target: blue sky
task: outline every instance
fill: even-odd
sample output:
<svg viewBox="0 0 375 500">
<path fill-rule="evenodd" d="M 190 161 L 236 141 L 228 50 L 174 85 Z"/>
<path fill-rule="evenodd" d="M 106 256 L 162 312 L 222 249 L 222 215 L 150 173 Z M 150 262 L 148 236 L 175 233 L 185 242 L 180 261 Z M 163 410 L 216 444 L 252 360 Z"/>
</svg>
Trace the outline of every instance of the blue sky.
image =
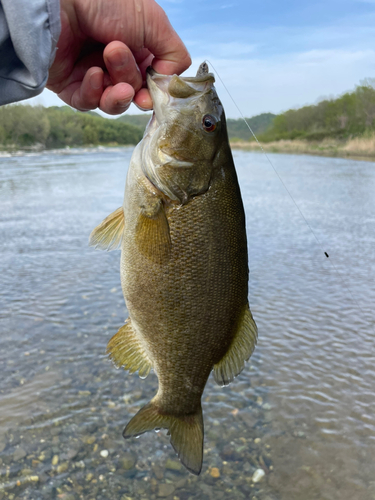
<svg viewBox="0 0 375 500">
<path fill-rule="evenodd" d="M 185 74 L 193 74 L 200 63 L 206 59 L 212 62 L 245 116 L 251 116 L 264 112 L 278 113 L 284 110 L 316 102 L 324 97 L 336 96 L 355 87 L 363 78 L 375 76 L 375 0 L 329 0 L 323 1 L 283 0 L 246 0 L 160 0 L 159 4 L 164 8 L 172 24 L 187 46 L 193 60 L 193 67 Z M 239 113 L 217 79 L 217 87 L 228 117 L 238 117 Z M 35 100 L 44 105 L 58 104 L 60 100 L 47 91 Z M 127 113 L 139 112 L 133 106 Z"/>
</svg>

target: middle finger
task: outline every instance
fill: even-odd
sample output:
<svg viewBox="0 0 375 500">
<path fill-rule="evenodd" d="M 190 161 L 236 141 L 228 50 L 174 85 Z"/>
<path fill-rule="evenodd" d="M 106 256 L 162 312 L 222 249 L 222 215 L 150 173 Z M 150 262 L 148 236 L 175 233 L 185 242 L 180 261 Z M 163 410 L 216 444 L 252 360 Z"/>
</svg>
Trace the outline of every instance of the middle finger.
<svg viewBox="0 0 375 500">
<path fill-rule="evenodd" d="M 141 88 L 142 84 L 142 76 L 137 64 L 131 51 L 123 42 L 115 41 L 110 43 L 105 47 L 103 55 L 105 64 L 113 85 L 120 83 L 127 83 L 133 87 L 135 92 Z"/>
</svg>

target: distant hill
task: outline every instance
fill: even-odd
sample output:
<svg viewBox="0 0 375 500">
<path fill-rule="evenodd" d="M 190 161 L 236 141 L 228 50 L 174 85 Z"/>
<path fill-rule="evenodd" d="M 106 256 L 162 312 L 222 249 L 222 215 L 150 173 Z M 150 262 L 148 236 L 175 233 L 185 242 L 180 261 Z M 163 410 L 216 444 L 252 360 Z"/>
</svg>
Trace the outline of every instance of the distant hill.
<svg viewBox="0 0 375 500">
<path fill-rule="evenodd" d="M 131 115 L 125 114 L 121 116 L 117 119 L 118 122 L 130 124 L 130 125 L 135 126 L 141 129 L 142 133 L 143 133 L 152 115 L 152 113 L 143 113 L 145 114 L 141 114 Z"/>
<path fill-rule="evenodd" d="M 248 140 L 252 138 L 252 135 L 243 119 L 233 119 L 227 118 L 227 124 L 228 134 L 230 139 L 236 138 L 244 140 Z M 246 119 L 254 133 L 254 134 L 258 135 L 265 132 L 272 126 L 274 118 L 277 116 L 271 113 L 263 113 Z"/>
<path fill-rule="evenodd" d="M 244 140 L 250 140 L 251 134 L 242 118 L 240 119 L 227 119 L 227 123 L 229 138 L 238 138 Z M 248 122 L 255 134 L 260 134 L 265 132 L 272 125 L 275 115 L 271 113 L 264 113 L 247 119 Z M 139 127 L 143 132 L 152 115 L 150 112 L 146 114 L 130 115 L 125 114 L 118 118 L 117 121 Z"/>
</svg>

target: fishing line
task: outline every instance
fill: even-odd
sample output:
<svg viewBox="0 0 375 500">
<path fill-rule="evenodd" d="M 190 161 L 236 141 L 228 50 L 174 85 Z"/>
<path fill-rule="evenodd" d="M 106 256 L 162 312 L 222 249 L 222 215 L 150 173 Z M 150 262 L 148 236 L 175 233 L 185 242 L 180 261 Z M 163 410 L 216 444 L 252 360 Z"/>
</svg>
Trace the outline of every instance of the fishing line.
<svg viewBox="0 0 375 500">
<path fill-rule="evenodd" d="M 271 166 L 276 175 L 291 199 L 305 223 L 310 230 L 314 237 L 319 247 L 329 261 L 332 267 L 337 274 L 341 278 L 342 283 L 349 293 L 353 301 L 364 314 L 364 312 L 356 299 L 353 294 L 350 288 L 347 284 L 342 274 L 329 257 L 329 255 L 324 249 L 322 244 L 306 218 L 284 182 L 257 138 L 251 127 L 223 81 L 218 72 L 214 66 L 208 59 L 204 61 L 211 65 L 216 74 L 236 108 L 240 114 L 246 125 Z"/>
</svg>

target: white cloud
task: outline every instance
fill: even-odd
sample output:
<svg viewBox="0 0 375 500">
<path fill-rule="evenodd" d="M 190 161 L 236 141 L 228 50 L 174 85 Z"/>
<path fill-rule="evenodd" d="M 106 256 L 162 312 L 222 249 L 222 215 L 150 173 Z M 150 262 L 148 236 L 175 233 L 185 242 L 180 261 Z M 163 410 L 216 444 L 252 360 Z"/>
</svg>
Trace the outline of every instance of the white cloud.
<svg viewBox="0 0 375 500">
<path fill-rule="evenodd" d="M 318 96 L 325 95 L 336 95 L 353 89 L 360 80 L 375 73 L 375 50 L 369 49 L 363 51 L 315 50 L 265 59 L 256 59 L 236 60 L 220 58 L 212 58 L 212 63 L 239 107 L 245 116 L 250 116 L 269 111 L 278 113 L 287 109 L 315 103 Z M 240 117 L 239 113 L 224 89 L 219 78 L 216 78 L 216 87 L 229 117 Z M 193 72 L 204 57 L 194 57 L 193 66 Z"/>
</svg>

